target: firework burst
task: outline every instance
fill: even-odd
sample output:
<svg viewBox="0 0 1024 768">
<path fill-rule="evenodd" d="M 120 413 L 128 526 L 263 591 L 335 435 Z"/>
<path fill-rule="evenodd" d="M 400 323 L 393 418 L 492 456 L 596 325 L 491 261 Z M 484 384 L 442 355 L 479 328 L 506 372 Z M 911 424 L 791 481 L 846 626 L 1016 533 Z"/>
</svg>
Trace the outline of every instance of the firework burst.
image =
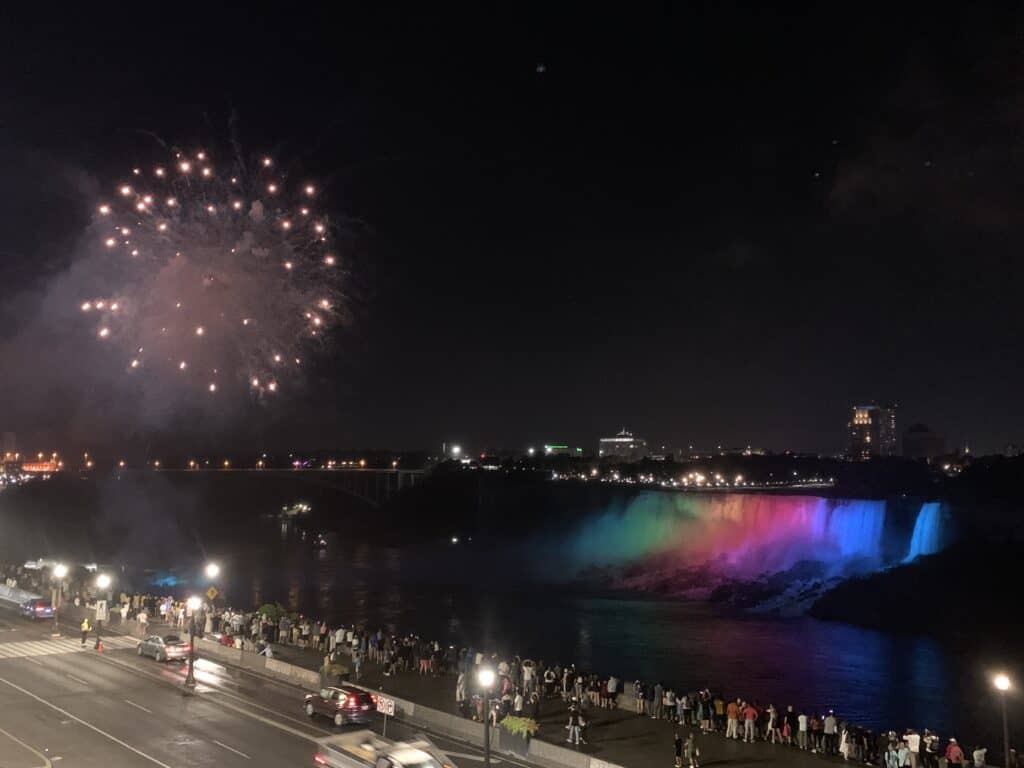
<svg viewBox="0 0 1024 768">
<path fill-rule="evenodd" d="M 94 324 L 96 343 L 115 345 L 122 353 L 125 376 L 172 378 L 197 394 L 220 397 L 241 390 L 256 398 L 278 395 L 301 376 L 304 352 L 315 351 L 346 318 L 341 255 L 331 247 L 336 228 L 317 204 L 319 189 L 311 179 L 290 180 L 269 156 L 248 163 L 238 157 L 221 165 L 207 152 L 176 152 L 156 166 L 132 168 L 96 207 L 95 229 L 104 273 L 115 276 L 116 295 L 80 296 L 81 316 Z"/>
</svg>

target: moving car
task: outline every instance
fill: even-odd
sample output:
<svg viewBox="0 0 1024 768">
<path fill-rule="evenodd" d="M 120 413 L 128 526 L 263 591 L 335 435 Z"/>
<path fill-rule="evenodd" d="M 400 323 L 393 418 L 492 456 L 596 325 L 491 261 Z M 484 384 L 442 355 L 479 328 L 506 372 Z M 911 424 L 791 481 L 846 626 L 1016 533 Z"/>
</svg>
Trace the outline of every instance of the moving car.
<svg viewBox="0 0 1024 768">
<path fill-rule="evenodd" d="M 373 698 L 369 693 L 353 686 L 325 687 L 317 694 L 306 694 L 303 706 L 306 714 L 312 717 L 319 714 L 332 719 L 335 725 L 340 726 L 349 723 L 367 723 L 375 709 Z"/>
<path fill-rule="evenodd" d="M 189 643 L 181 639 L 178 635 L 171 634 L 166 636 L 152 635 L 145 638 L 138 644 L 138 656 L 150 656 L 156 660 L 162 662 L 172 660 L 178 660 L 183 661 L 187 659 L 191 648 Z"/>
<path fill-rule="evenodd" d="M 21 614 L 26 617 L 31 619 L 52 618 L 54 615 L 54 608 L 49 600 L 42 598 L 34 598 L 27 601 L 21 605 Z"/>
<path fill-rule="evenodd" d="M 368 730 L 361 730 L 317 740 L 318 749 L 313 758 L 315 766 L 330 768 L 457 768 L 449 757 L 422 736 L 411 742 L 395 742 L 379 736 Z"/>
</svg>

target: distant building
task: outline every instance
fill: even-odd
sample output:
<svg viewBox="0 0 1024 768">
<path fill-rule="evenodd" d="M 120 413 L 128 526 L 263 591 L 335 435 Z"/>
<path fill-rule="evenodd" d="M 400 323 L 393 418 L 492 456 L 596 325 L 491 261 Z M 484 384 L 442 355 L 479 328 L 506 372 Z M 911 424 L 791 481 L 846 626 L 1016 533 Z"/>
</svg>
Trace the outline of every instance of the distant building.
<svg viewBox="0 0 1024 768">
<path fill-rule="evenodd" d="M 896 404 L 882 406 L 871 404 L 852 406 L 851 417 L 848 423 L 849 439 L 848 457 L 855 460 L 865 460 L 878 456 L 884 457 L 898 455 L 897 437 Z"/>
<path fill-rule="evenodd" d="M 927 426 L 923 424 L 913 424 L 907 430 L 903 437 L 903 455 L 909 458 L 930 460 L 946 454 L 945 440 L 942 436 L 934 432 Z"/>
<path fill-rule="evenodd" d="M 648 452 L 646 441 L 623 429 L 616 436 L 599 439 L 599 458 L 616 458 L 626 461 L 636 461 L 647 456 Z"/>
<path fill-rule="evenodd" d="M 35 474 L 50 474 L 60 471 L 59 463 L 51 459 L 45 461 L 23 462 L 21 465 L 21 470 L 26 473 Z"/>
<path fill-rule="evenodd" d="M 583 449 L 580 447 L 571 447 L 565 444 L 544 444 L 544 454 L 548 456 L 583 456 Z"/>
</svg>

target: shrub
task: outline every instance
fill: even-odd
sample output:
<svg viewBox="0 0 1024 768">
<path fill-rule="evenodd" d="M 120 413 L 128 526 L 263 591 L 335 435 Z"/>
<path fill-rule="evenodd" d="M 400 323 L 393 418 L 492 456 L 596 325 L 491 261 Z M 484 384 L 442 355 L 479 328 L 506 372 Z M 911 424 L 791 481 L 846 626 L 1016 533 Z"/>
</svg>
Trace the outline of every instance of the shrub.
<svg viewBox="0 0 1024 768">
<path fill-rule="evenodd" d="M 500 721 L 499 725 L 504 728 L 511 734 L 521 736 L 525 738 L 532 737 L 537 731 L 540 725 L 533 718 L 525 717 L 519 717 L 510 715 L 505 717 Z"/>
</svg>

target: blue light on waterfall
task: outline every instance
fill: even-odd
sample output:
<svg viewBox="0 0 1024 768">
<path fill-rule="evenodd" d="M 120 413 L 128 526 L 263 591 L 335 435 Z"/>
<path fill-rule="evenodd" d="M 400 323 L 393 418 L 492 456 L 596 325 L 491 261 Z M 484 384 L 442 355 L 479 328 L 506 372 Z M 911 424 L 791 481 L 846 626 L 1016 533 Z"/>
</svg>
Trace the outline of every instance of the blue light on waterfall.
<svg viewBox="0 0 1024 768">
<path fill-rule="evenodd" d="M 828 523 L 828 537 L 837 547 L 842 558 L 863 557 L 878 559 L 881 555 L 881 542 L 885 522 L 886 506 L 884 502 L 876 501 L 857 500 L 840 502 L 831 511 Z"/>
<path fill-rule="evenodd" d="M 907 556 L 905 557 L 904 562 L 908 562 L 922 555 L 934 554 L 940 550 L 941 538 L 941 504 L 936 501 L 923 504 L 916 519 Z"/>
</svg>

